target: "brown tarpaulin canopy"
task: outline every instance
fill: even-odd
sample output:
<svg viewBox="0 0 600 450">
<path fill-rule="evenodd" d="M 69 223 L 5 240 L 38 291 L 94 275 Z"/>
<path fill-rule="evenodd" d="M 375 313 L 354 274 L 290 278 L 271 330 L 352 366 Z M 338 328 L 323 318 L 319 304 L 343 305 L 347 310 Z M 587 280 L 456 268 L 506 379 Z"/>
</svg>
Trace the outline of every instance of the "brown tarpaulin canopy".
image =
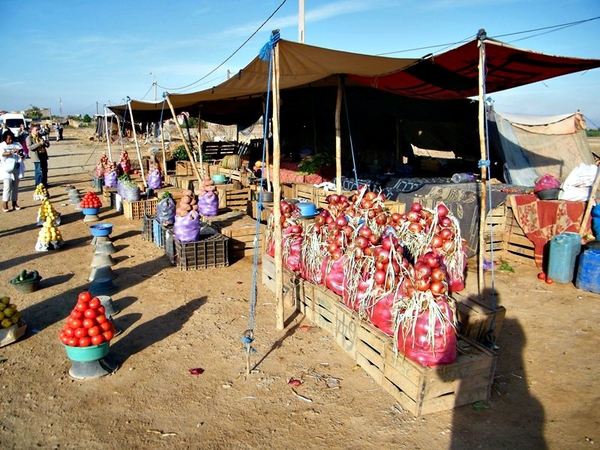
<svg viewBox="0 0 600 450">
<path fill-rule="evenodd" d="M 474 39 L 468 43 L 439 55 L 418 59 L 381 57 L 344 52 L 282 40 L 278 42 L 280 57 L 280 90 L 337 85 L 339 75 L 347 75 L 347 85 L 358 84 L 412 98 L 435 100 L 462 99 L 478 95 L 478 41 Z M 249 124 L 261 117 L 263 97 L 267 90 L 269 75 L 269 63 L 256 57 L 253 61 L 228 80 L 212 88 L 187 94 L 168 94 L 177 115 L 185 110 L 195 117 L 201 112 L 203 120 L 224 124 Z M 486 39 L 486 90 L 488 94 L 559 76 L 600 67 L 600 60 L 554 56 L 516 48 L 492 39 Z M 163 102 L 144 102 L 131 99 L 131 107 L 137 121 L 159 121 L 162 112 L 164 118 L 172 117 L 168 108 L 163 108 Z M 113 105 L 108 108 L 122 117 L 127 112 L 127 105 Z"/>
</svg>

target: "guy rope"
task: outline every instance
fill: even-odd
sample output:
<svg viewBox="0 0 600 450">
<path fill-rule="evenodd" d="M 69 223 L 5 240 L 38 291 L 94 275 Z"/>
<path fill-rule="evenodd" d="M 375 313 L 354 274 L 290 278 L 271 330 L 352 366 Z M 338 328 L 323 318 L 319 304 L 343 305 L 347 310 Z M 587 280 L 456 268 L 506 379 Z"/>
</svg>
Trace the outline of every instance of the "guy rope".
<svg viewBox="0 0 600 450">
<path fill-rule="evenodd" d="M 241 339 L 244 344 L 246 356 L 246 374 L 249 375 L 251 371 L 250 362 L 250 355 L 257 352 L 252 346 L 255 338 L 254 332 L 256 309 L 257 297 L 258 261 L 259 253 L 262 249 L 259 248 L 261 217 L 264 209 L 263 200 L 263 184 L 265 180 L 265 169 L 261 171 L 260 183 L 261 189 L 258 190 L 258 213 L 256 219 L 256 224 L 254 240 L 254 253 L 249 320 L 248 328 L 243 334 Z M 274 47 L 279 39 L 279 33 L 273 33 L 269 42 L 261 49 L 260 56 L 261 60 L 269 62 L 269 73 L 267 89 L 266 111 L 265 113 L 263 141 L 262 163 L 262 167 L 265 168 L 267 142 L 269 134 L 269 113 L 271 77 L 273 69 L 272 56 Z"/>
</svg>

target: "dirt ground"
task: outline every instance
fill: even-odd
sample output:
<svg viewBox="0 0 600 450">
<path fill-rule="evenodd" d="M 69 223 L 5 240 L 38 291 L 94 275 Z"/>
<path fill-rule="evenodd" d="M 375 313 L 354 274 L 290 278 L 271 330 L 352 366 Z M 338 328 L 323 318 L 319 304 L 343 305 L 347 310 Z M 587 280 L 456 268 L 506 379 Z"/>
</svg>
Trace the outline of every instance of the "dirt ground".
<svg viewBox="0 0 600 450">
<path fill-rule="evenodd" d="M 416 418 L 384 391 L 323 331 L 287 310 L 290 319 L 284 332 L 275 330 L 275 297 L 259 282 L 255 324 L 256 371 L 245 377 L 246 360 L 240 339 L 249 322 L 249 301 L 252 284 L 252 258 L 236 261 L 228 268 L 183 272 L 171 265 L 162 251 L 141 238 L 141 221 L 129 221 L 107 206 L 101 208 L 100 221 L 114 223 L 116 291 L 111 297 L 120 313 L 114 319 L 122 333 L 111 341 L 109 357 L 120 365 L 115 374 L 88 381 L 75 381 L 68 374 L 71 365 L 57 335 L 81 291 L 88 289 L 94 247 L 82 214 L 71 205 L 64 186 L 72 183 L 84 194 L 90 187 L 93 168 L 105 146 L 89 141 L 92 131 L 65 129 L 65 140 L 50 147 L 51 202 L 62 215 L 60 230 L 67 244 L 56 252 L 35 252 L 37 203 L 33 201 L 32 164 L 28 169 L 20 191 L 22 210 L 2 214 L 0 226 L 0 268 L 4 285 L 1 295 L 8 295 L 22 312 L 29 329 L 21 340 L 0 349 L 0 448 L 31 449 L 222 449 L 268 448 L 411 449 L 559 449 L 592 448 L 600 442 L 599 350 L 600 346 L 600 295 L 578 290 L 572 285 L 547 285 L 537 279 L 535 266 L 508 261 L 516 272 L 487 273 L 487 287 L 493 284 L 507 313 L 497 343 L 497 367 L 490 401 L 476 406 L 469 405 Z M 38 270 L 43 277 L 40 290 L 31 294 L 19 294 L 8 281 L 22 270 Z M 475 266 L 471 260 L 468 290 L 475 292 Z M 291 378 L 303 379 L 305 383 L 295 389 L 296 395 L 287 381 Z M 202 375 L 190 375 L 189 368 L 204 368 Z M 136 148 L 128 147 L 131 157 Z"/>
</svg>

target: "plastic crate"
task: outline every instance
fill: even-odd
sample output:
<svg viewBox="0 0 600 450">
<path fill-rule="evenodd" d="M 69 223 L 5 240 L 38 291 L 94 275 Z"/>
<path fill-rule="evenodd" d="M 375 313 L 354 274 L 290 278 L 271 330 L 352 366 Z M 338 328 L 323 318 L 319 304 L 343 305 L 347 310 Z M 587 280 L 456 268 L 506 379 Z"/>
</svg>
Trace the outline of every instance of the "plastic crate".
<svg viewBox="0 0 600 450">
<path fill-rule="evenodd" d="M 173 238 L 175 247 L 175 261 L 177 266 L 182 270 L 195 270 L 200 269 L 225 267 L 229 266 L 228 251 L 229 238 L 217 233 L 195 242 L 183 243 L 175 237 Z"/>
<path fill-rule="evenodd" d="M 154 237 L 153 240 L 156 246 L 164 250 L 166 246 L 166 231 L 172 229 L 172 226 L 168 226 L 162 225 L 158 220 L 154 219 L 152 224 Z"/>
<path fill-rule="evenodd" d="M 150 199 L 130 202 L 130 201 L 123 200 L 122 203 L 123 212 L 126 219 L 143 219 L 144 216 L 149 215 L 156 215 L 156 207 L 159 199 L 154 199 Z"/>
<path fill-rule="evenodd" d="M 142 226 L 142 238 L 145 240 L 149 241 L 153 241 L 154 239 L 154 223 L 155 221 L 154 216 L 149 215 L 151 216 L 146 215 L 143 219 Z"/>
</svg>

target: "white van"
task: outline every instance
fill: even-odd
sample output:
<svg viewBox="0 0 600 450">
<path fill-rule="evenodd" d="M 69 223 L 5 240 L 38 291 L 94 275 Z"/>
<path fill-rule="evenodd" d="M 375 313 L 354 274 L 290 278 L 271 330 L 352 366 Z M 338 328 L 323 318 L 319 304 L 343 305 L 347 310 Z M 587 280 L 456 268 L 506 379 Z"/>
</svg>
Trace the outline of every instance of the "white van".
<svg viewBox="0 0 600 450">
<path fill-rule="evenodd" d="M 6 114 L 0 115 L 0 123 L 5 123 L 7 126 L 13 133 L 16 137 L 21 125 L 27 126 L 25 118 L 23 114 L 8 113 Z"/>
</svg>

